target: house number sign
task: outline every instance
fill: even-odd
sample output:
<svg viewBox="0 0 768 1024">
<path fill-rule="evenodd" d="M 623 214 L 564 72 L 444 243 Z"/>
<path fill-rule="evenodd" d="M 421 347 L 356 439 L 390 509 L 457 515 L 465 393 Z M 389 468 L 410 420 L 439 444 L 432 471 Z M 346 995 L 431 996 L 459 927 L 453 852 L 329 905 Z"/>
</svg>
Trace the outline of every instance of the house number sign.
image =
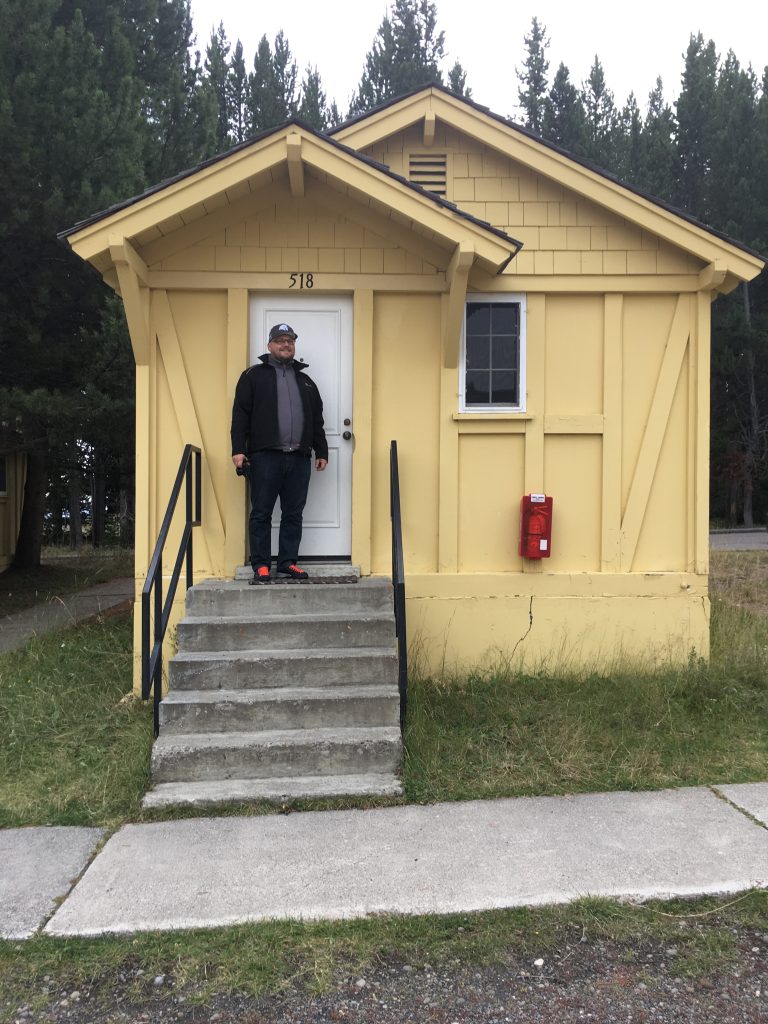
<svg viewBox="0 0 768 1024">
<path fill-rule="evenodd" d="M 313 273 L 295 272 L 289 275 L 290 282 L 289 287 L 290 289 L 297 288 L 301 290 L 304 289 L 312 289 L 314 285 L 314 278 Z"/>
</svg>

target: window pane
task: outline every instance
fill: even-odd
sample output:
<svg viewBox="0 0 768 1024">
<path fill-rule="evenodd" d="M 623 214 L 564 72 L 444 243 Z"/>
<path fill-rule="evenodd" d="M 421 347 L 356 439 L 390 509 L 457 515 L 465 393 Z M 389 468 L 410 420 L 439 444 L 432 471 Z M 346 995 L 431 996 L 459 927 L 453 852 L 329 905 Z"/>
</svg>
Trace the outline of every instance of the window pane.
<svg viewBox="0 0 768 1024">
<path fill-rule="evenodd" d="M 491 400 L 493 404 L 518 405 L 517 371 L 494 371 L 492 374 L 492 396 Z"/>
<path fill-rule="evenodd" d="M 490 368 L 490 339 L 486 337 L 468 337 L 466 346 L 467 350 L 467 360 L 466 365 L 469 370 Z"/>
<path fill-rule="evenodd" d="M 491 320 L 493 334 L 515 334 L 519 332 L 518 317 L 519 305 L 511 303 L 501 303 L 492 305 Z"/>
<path fill-rule="evenodd" d="M 492 340 L 492 365 L 494 369 L 517 369 L 517 338 L 510 336 L 494 336 Z"/>
<path fill-rule="evenodd" d="M 490 373 L 487 371 L 467 371 L 466 376 L 466 389 L 465 400 L 467 404 L 490 404 Z"/>
<path fill-rule="evenodd" d="M 521 309 L 519 302 L 498 301 L 489 297 L 487 301 L 470 302 L 466 303 L 464 371 L 465 383 L 464 405 L 478 409 L 497 407 L 520 407 Z"/>
<path fill-rule="evenodd" d="M 488 335 L 490 331 L 490 305 L 487 303 L 475 303 L 469 302 L 466 308 L 466 330 L 467 336 Z"/>
</svg>

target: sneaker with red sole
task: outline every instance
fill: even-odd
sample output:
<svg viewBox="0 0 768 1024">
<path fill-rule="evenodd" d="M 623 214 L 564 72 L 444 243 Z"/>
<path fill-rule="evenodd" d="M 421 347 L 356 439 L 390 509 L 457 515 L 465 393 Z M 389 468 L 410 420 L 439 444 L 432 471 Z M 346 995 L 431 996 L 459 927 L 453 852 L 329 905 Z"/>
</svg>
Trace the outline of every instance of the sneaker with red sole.
<svg viewBox="0 0 768 1024">
<path fill-rule="evenodd" d="M 279 575 L 298 580 L 305 580 L 309 578 L 307 572 L 295 564 L 291 564 L 278 570 Z"/>
<path fill-rule="evenodd" d="M 265 566 L 261 566 L 254 570 L 254 574 L 249 583 L 252 585 L 263 584 L 271 582 L 270 569 Z"/>
</svg>

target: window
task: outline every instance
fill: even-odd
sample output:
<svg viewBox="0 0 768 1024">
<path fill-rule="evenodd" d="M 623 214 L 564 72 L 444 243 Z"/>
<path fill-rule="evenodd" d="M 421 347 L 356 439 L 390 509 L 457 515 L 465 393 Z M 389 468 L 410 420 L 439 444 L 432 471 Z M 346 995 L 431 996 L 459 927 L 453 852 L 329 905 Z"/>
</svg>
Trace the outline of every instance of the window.
<svg viewBox="0 0 768 1024">
<path fill-rule="evenodd" d="M 487 295 L 469 294 L 466 301 L 461 364 L 461 411 L 502 411 L 523 412 L 525 407 L 525 301 L 522 295 Z"/>
</svg>

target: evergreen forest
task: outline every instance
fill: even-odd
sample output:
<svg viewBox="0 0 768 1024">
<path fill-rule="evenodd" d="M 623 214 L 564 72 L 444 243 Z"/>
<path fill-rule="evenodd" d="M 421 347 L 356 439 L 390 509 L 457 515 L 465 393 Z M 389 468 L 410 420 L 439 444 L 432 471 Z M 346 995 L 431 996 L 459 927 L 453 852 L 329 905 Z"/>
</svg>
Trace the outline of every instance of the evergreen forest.
<svg viewBox="0 0 768 1024">
<path fill-rule="evenodd" d="M 0 0 L 0 453 L 27 452 L 26 488 L 16 565 L 37 565 L 43 543 L 132 543 L 134 364 L 120 302 L 98 277 L 57 240 L 57 232 L 296 115 L 320 131 L 433 80 L 470 99 L 472 84 L 459 61 L 447 68 L 438 7 L 430 0 L 393 0 L 366 54 L 360 54 L 360 78 L 347 110 L 326 94 L 319 67 L 299 68 L 284 33 L 262 38 L 252 55 L 220 25 L 208 40 L 197 41 L 188 0 Z M 549 67 L 547 28 L 536 19 L 511 53 L 517 76 L 509 95 L 493 98 L 493 110 L 765 255 L 768 250 L 768 69 L 755 70 L 698 33 L 682 40 L 679 97 L 668 103 L 660 78 L 650 95 L 616 101 L 597 55 L 585 82 L 573 82 L 567 66 Z M 731 524 L 765 523 L 768 512 L 768 274 L 713 304 L 711 497 L 713 519 Z"/>
</svg>

